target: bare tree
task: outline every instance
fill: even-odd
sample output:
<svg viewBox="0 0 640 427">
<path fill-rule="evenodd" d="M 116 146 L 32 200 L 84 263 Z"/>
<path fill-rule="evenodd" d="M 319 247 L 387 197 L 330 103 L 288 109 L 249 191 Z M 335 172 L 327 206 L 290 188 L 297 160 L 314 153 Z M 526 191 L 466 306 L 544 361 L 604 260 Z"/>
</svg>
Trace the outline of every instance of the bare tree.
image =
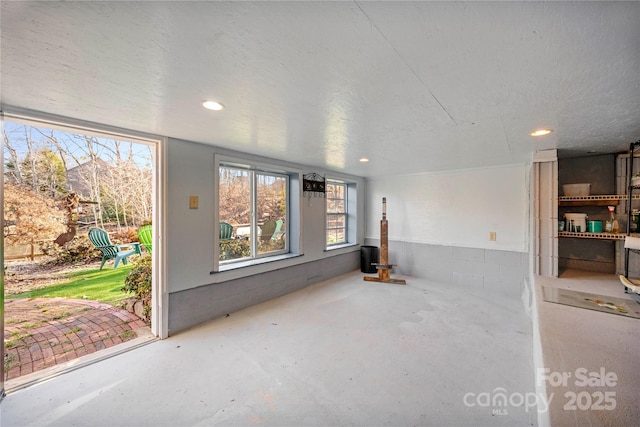
<svg viewBox="0 0 640 427">
<path fill-rule="evenodd" d="M 14 184 L 22 184 L 23 180 L 21 170 L 21 163 L 19 159 L 18 154 L 16 150 L 13 146 L 13 142 L 12 141 L 7 134 L 6 129 L 3 129 L 4 146 L 9 155 L 8 159 L 6 152 L 4 158 L 6 169 L 6 175 L 4 176 L 9 176 Z"/>
<path fill-rule="evenodd" d="M 59 154 L 65 170 L 66 171 L 69 169 L 67 165 L 66 154 L 67 154 L 62 148 L 58 140 L 55 136 L 53 130 L 48 130 L 47 134 L 44 131 L 46 130 L 39 128 L 34 128 L 34 130 L 44 137 L 48 142 L 56 148 Z"/>
<path fill-rule="evenodd" d="M 58 154 L 48 148 L 41 148 L 32 151 L 22 163 L 29 166 L 26 170 L 27 172 L 23 174 L 23 183 L 29 185 L 36 191 L 46 194 L 55 199 L 60 198 L 66 194 L 65 184 L 66 182 L 66 172 L 62 162 Z"/>
<path fill-rule="evenodd" d="M 151 167 L 152 153 L 150 146 L 139 145 L 129 141 L 108 140 L 89 135 L 63 132 L 23 125 L 12 128 L 9 134 L 3 128 L 5 145 L 4 156 L 6 167 L 5 182 L 24 183 L 37 190 L 46 191 L 49 196 L 59 198 L 63 193 L 63 184 L 86 200 L 93 202 L 90 207 L 94 224 L 104 227 L 106 221 L 114 221 L 118 227 L 142 224 L 151 217 L 152 173 Z"/>
</svg>

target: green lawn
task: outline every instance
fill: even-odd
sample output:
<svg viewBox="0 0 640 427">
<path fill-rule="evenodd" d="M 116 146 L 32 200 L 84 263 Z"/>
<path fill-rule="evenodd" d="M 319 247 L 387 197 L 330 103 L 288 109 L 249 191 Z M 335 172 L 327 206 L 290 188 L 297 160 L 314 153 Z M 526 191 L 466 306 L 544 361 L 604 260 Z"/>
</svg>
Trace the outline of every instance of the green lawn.
<svg viewBox="0 0 640 427">
<path fill-rule="evenodd" d="M 132 263 L 129 264 L 120 266 L 116 269 L 111 268 L 97 269 L 90 269 L 78 271 L 69 274 L 67 281 L 37 290 L 29 291 L 13 295 L 5 295 L 6 299 L 48 297 L 60 297 L 76 299 L 87 299 L 113 304 L 129 295 L 121 291 L 125 278 L 133 267 Z"/>
</svg>

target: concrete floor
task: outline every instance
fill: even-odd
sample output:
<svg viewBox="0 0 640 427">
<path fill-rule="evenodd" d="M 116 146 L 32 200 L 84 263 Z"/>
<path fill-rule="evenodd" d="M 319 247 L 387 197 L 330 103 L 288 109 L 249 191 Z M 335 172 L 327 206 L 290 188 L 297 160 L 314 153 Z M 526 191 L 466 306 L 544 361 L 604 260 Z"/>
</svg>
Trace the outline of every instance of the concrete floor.
<svg viewBox="0 0 640 427">
<path fill-rule="evenodd" d="M 559 278 L 535 277 L 535 284 L 537 308 L 534 312 L 534 324 L 539 332 L 539 342 L 541 346 L 542 360 L 539 367 L 548 370 L 546 379 L 540 373 L 540 383 L 546 387 L 546 396 L 551 399 L 550 411 L 539 418 L 540 425 L 546 425 L 549 421 L 554 426 L 640 426 L 640 320 L 623 316 L 546 302 L 541 298 L 541 286 L 554 286 L 607 296 L 636 300 L 631 294 L 625 294 L 618 277 L 614 275 L 572 270 L 568 270 L 561 273 Z"/>
<path fill-rule="evenodd" d="M 546 302 L 540 297 L 541 286 L 553 286 L 634 300 L 624 292 L 616 276 L 568 270 L 557 279 L 536 277 L 532 327 L 520 301 L 501 296 L 475 295 L 471 291 L 409 277 L 408 286 L 365 283 L 357 271 L 206 324 L 164 341 L 158 341 L 48 380 L 17 391 L 10 392 L 1 405 L 1 426 L 52 425 L 128 426 L 133 425 L 453 425 L 542 425 L 565 426 L 601 425 L 634 426 L 640 418 L 636 397 L 640 394 L 640 370 L 636 369 L 640 346 L 640 325 L 636 319 Z M 547 376 L 536 383 L 536 367 L 546 369 Z M 596 381 L 595 385 L 582 385 L 580 375 Z M 553 382 L 561 375 L 569 375 L 564 383 Z M 501 406 L 500 396 L 509 400 Z"/>
<path fill-rule="evenodd" d="M 502 296 L 478 295 L 463 288 L 407 277 L 407 286 L 364 282 L 361 273 L 353 272 L 191 329 L 166 340 L 157 341 L 7 395 L 1 405 L 1 426 L 178 426 L 243 425 L 294 426 L 317 425 L 407 426 L 422 425 L 445 426 L 520 426 L 537 424 L 536 408 L 523 403 L 536 397 L 533 358 L 533 328 L 520 300 Z M 502 406 L 499 396 L 511 399 Z"/>
</svg>

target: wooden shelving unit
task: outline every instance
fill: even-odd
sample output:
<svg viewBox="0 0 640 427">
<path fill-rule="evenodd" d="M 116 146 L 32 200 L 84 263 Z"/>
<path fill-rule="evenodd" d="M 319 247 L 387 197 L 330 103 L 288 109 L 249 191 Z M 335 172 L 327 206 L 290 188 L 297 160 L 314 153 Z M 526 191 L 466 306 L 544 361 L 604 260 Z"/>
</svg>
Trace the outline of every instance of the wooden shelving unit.
<svg viewBox="0 0 640 427">
<path fill-rule="evenodd" d="M 558 205 L 561 206 L 608 206 L 610 205 L 617 206 L 621 200 L 627 200 L 629 196 L 627 195 L 591 195 L 589 196 L 570 197 L 566 196 L 558 197 Z M 632 194 L 632 200 L 640 200 L 640 194 Z"/>
<path fill-rule="evenodd" d="M 602 233 L 586 232 L 570 232 L 564 231 L 562 232 L 558 232 L 558 237 L 569 238 L 584 238 L 589 239 L 612 240 L 624 240 L 625 237 L 625 233 L 608 233 L 600 232 Z"/>
<path fill-rule="evenodd" d="M 574 197 L 564 196 L 558 197 L 558 206 L 565 207 L 577 207 L 592 206 L 596 207 L 603 206 L 618 206 L 621 200 L 627 200 L 630 196 L 626 194 L 622 195 L 600 195 L 578 196 Z M 602 232 L 598 233 L 586 232 L 572 232 L 564 231 L 558 233 L 558 237 L 569 238 L 581 238 L 607 240 L 624 240 L 625 233 L 608 233 Z M 633 194 L 631 200 L 640 200 L 640 194 Z"/>
</svg>

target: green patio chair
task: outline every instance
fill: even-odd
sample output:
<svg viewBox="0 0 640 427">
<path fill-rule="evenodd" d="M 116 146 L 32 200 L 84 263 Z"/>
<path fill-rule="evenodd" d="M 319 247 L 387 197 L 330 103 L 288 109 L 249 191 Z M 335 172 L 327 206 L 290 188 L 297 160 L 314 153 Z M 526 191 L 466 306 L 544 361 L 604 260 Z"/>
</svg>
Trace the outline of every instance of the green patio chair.
<svg viewBox="0 0 640 427">
<path fill-rule="evenodd" d="M 271 238 L 271 240 L 276 240 L 284 235 L 284 231 L 281 230 L 284 223 L 284 221 L 282 220 L 277 220 L 276 223 L 276 227 L 274 232 Z"/>
<path fill-rule="evenodd" d="M 233 232 L 233 226 L 226 222 L 220 222 L 219 225 L 219 240 L 224 240 L 231 239 Z"/>
<path fill-rule="evenodd" d="M 137 235 L 141 245 L 143 246 L 148 253 L 152 254 L 152 225 L 148 224 L 143 226 L 138 229 Z"/>
<path fill-rule="evenodd" d="M 272 220 L 268 220 L 264 222 L 264 223 L 261 227 L 261 234 L 260 238 L 262 241 L 266 241 L 271 240 L 272 237 L 276 229 L 277 225 L 276 221 Z"/>
<path fill-rule="evenodd" d="M 140 254 L 139 244 L 138 242 L 125 244 L 115 244 L 111 243 L 108 234 L 105 230 L 98 228 L 91 228 L 88 233 L 88 237 L 95 247 L 101 251 L 103 255 L 100 270 L 102 269 L 106 261 L 110 259 L 115 259 L 114 269 L 116 268 L 121 260 L 126 266 L 128 257 L 135 254 Z M 132 249 L 124 250 L 125 247 L 132 247 Z"/>
</svg>

